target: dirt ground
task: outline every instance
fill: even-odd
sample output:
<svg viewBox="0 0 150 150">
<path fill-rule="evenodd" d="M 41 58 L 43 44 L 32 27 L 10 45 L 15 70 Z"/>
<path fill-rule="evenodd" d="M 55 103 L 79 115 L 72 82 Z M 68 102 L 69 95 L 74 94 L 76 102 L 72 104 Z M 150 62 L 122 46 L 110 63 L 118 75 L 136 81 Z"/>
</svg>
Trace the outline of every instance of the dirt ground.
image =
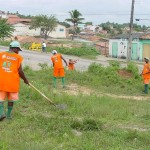
<svg viewBox="0 0 150 150">
<path fill-rule="evenodd" d="M 118 73 L 119 75 L 125 78 L 132 78 L 133 76 L 133 74 L 125 70 L 119 70 Z"/>
<path fill-rule="evenodd" d="M 103 96 L 107 96 L 119 99 L 128 99 L 140 101 L 143 100 L 149 100 L 150 98 L 149 96 L 134 96 L 118 95 L 106 93 L 102 93 L 96 92 L 93 90 L 83 86 L 80 86 L 75 83 L 72 84 L 68 85 L 66 88 L 65 93 L 69 94 L 70 95 L 77 95 L 81 94 L 85 95 L 89 95 L 93 94 L 101 97 Z"/>
</svg>

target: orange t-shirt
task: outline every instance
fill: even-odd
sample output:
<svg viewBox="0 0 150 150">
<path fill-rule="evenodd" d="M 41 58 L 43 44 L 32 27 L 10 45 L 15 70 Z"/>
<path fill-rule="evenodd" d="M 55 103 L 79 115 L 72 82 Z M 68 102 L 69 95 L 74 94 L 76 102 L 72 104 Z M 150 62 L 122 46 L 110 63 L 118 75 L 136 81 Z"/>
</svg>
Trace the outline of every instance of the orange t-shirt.
<svg viewBox="0 0 150 150">
<path fill-rule="evenodd" d="M 68 68 L 70 70 L 74 70 L 74 63 L 69 63 Z"/>
<path fill-rule="evenodd" d="M 144 66 L 142 74 L 143 74 L 143 78 L 150 78 L 150 64 L 149 63 L 145 63 Z"/>
<path fill-rule="evenodd" d="M 60 54 L 56 54 L 52 56 L 51 59 L 54 65 L 54 68 L 59 68 L 57 69 L 64 68 L 63 66 L 62 59 L 62 55 Z"/>
<path fill-rule="evenodd" d="M 22 61 L 23 61 L 23 57 L 18 54 L 17 54 L 13 52 L 1 52 L 0 55 L 0 89 L 1 91 L 12 92 L 17 92 L 19 91 L 20 83 L 20 78 L 18 70 L 20 66 Z"/>
</svg>

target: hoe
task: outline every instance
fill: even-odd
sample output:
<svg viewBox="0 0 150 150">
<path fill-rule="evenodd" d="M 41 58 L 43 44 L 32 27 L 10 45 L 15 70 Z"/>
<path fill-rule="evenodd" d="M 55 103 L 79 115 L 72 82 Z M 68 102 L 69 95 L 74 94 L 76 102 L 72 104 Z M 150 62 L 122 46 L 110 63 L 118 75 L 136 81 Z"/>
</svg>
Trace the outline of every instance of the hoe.
<svg viewBox="0 0 150 150">
<path fill-rule="evenodd" d="M 38 89 L 33 85 L 30 83 L 29 82 L 30 87 L 31 87 L 36 91 L 49 102 L 51 102 L 49 103 L 56 107 L 62 109 L 66 109 L 67 106 L 64 104 L 59 104 L 57 105 L 52 101 Z"/>
</svg>

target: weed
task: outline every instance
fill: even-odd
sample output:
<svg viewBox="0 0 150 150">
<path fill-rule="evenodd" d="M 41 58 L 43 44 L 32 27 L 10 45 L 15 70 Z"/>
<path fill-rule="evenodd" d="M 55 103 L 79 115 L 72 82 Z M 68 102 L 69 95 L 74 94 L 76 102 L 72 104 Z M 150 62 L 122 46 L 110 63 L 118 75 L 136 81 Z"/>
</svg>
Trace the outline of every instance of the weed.
<svg viewBox="0 0 150 150">
<path fill-rule="evenodd" d="M 117 70 L 121 69 L 120 68 L 120 62 L 118 61 L 111 60 L 110 62 L 109 60 L 109 65 Z"/>
<path fill-rule="evenodd" d="M 137 130 L 128 130 L 126 138 L 128 140 L 133 140 L 138 138 L 138 134 Z"/>
<path fill-rule="evenodd" d="M 1 39 L 0 44 L 0 45 L 7 46 L 9 46 L 11 41 L 2 41 Z"/>
<path fill-rule="evenodd" d="M 99 121 L 97 121 L 93 119 L 85 119 L 83 120 L 76 120 L 71 124 L 71 128 L 78 130 L 87 131 L 98 130 L 102 130 L 102 128 L 103 124 Z"/>
<path fill-rule="evenodd" d="M 132 73 L 133 73 L 135 79 L 139 79 L 140 78 L 139 73 L 139 71 L 137 65 L 133 62 L 129 62 L 127 65 L 127 66 L 126 70 Z"/>
<path fill-rule="evenodd" d="M 38 65 L 40 66 L 42 70 L 47 70 L 48 68 L 48 64 L 46 63 L 39 63 Z"/>
</svg>

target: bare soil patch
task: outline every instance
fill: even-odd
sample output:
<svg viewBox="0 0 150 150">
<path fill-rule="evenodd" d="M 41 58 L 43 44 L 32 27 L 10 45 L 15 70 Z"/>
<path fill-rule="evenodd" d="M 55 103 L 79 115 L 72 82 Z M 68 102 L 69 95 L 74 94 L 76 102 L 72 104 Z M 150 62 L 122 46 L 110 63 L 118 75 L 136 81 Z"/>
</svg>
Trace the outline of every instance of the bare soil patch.
<svg viewBox="0 0 150 150">
<path fill-rule="evenodd" d="M 74 83 L 72 85 L 71 83 L 68 87 L 67 85 L 67 89 L 65 91 L 67 94 L 72 95 L 79 95 L 77 94 L 89 95 L 94 91 L 86 87 L 80 86 Z"/>
<path fill-rule="evenodd" d="M 87 96 L 88 95 L 94 94 L 100 97 L 105 96 L 114 97 L 112 98 L 126 99 L 130 99 L 139 101 L 144 100 L 150 100 L 150 97 L 146 95 L 140 96 L 132 96 L 122 95 L 118 95 L 107 93 L 103 93 L 97 92 L 89 88 L 82 86 L 80 86 L 75 83 L 68 85 L 65 91 L 64 92 L 70 95 L 77 95 L 82 94 Z"/>
<path fill-rule="evenodd" d="M 125 70 L 120 70 L 119 69 L 118 74 L 124 78 L 132 78 L 133 76 L 133 74 L 132 73 Z"/>
</svg>

